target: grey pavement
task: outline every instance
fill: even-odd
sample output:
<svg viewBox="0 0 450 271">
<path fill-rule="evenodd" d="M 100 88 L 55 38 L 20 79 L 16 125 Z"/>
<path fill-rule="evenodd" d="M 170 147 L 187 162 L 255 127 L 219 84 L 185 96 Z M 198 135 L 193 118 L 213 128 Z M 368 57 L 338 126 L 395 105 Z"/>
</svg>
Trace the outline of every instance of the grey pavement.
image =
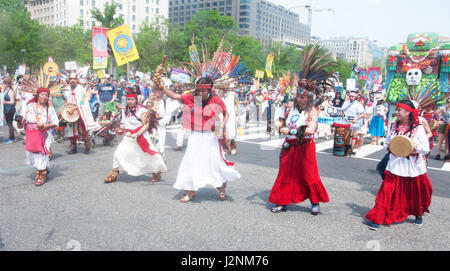
<svg viewBox="0 0 450 271">
<path fill-rule="evenodd" d="M 34 169 L 24 164 L 24 146 L 20 140 L 11 145 L 0 144 L 0 250 L 8 251 L 21 250 L 95 250 L 206 251 L 213 250 L 226 251 L 331 250 L 335 251 L 402 250 L 450 250 L 449 194 L 449 173 L 444 171 L 430 170 L 429 174 L 434 188 L 430 214 L 424 215 L 424 226 L 418 227 L 411 224 L 413 216 L 405 222 L 383 227 L 377 232 L 369 231 L 364 216 L 373 205 L 381 180 L 374 170 L 377 161 L 348 158 L 340 158 L 324 153 L 317 153 L 319 171 L 331 201 L 321 205 L 322 214 L 313 217 L 309 212 L 310 202 L 289 206 L 287 213 L 271 214 L 268 196 L 278 173 L 278 161 L 279 149 L 261 150 L 257 145 L 242 142 L 238 144 L 238 155 L 227 157 L 236 163 L 236 167 L 242 178 L 228 184 L 228 201 L 220 202 L 216 188 L 202 188 L 193 201 L 185 204 L 180 202 L 182 192 L 172 188 L 178 173 L 178 166 L 184 153 L 167 148 L 165 156 L 168 163 L 168 171 L 159 183 L 149 183 L 150 176 L 131 177 L 122 172 L 117 183 L 104 184 L 103 180 L 111 168 L 114 148 L 100 145 L 88 155 L 82 153 L 84 146 L 79 144 L 80 153 L 68 156 L 68 141 L 53 144 L 54 158 L 51 162 L 49 181 L 42 187 L 34 187 Z M 7 128 L 0 127 L 0 141 L 5 139 Z M 174 146 L 174 139 L 169 135 L 166 146 Z"/>
</svg>

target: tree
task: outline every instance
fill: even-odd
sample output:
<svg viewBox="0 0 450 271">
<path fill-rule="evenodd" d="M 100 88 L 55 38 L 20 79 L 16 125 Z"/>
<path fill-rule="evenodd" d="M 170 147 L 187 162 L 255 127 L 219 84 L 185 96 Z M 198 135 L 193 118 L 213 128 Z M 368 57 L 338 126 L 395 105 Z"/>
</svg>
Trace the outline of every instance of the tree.
<svg viewBox="0 0 450 271">
<path fill-rule="evenodd" d="M 117 17 L 115 17 L 116 15 L 116 11 L 119 6 L 119 4 L 114 1 L 110 4 L 110 5 L 106 4 L 103 10 L 103 12 L 101 11 L 97 8 L 92 9 L 91 11 L 92 17 L 96 20 L 101 23 L 102 27 L 111 28 L 109 29 L 115 28 L 124 24 L 124 20 L 122 14 Z"/>
<path fill-rule="evenodd" d="M 137 49 L 138 48 L 140 59 L 135 62 L 136 68 L 141 71 L 149 71 L 155 69 L 162 61 L 164 56 L 165 50 L 165 43 L 162 39 L 162 35 L 160 29 L 156 25 L 152 24 L 152 25 L 145 24 L 140 27 L 140 31 L 134 38 Z"/>
<path fill-rule="evenodd" d="M 60 26 L 54 27 L 48 27 L 46 26 L 42 28 L 42 33 L 46 38 L 43 50 L 44 57 L 51 56 L 60 66 L 64 64 L 65 61 L 75 61 L 81 65 L 92 62 L 91 30 L 86 31 L 79 25 L 73 25 L 75 26 L 65 27 Z"/>
<path fill-rule="evenodd" d="M 224 38 L 225 42 L 224 48 L 230 49 L 232 43 L 238 39 L 238 33 L 239 29 L 234 19 L 230 16 L 221 16 L 218 10 L 204 10 L 196 13 L 193 17 L 191 21 L 187 22 L 184 32 L 187 37 L 195 37 L 195 43 L 201 45 L 205 45 L 210 52 L 218 47 L 221 40 Z"/>
<path fill-rule="evenodd" d="M 41 65 L 42 61 L 43 38 L 40 31 L 39 24 L 37 21 L 31 19 L 22 2 L 10 0 L 2 0 L 0 3 L 0 23 L 2 26 L 0 29 L 0 56 L 1 62 L 9 67 L 12 74 L 15 70 L 15 66 L 24 60 L 29 66 L 34 65 Z M 25 49 L 26 53 L 20 50 Z"/>
</svg>

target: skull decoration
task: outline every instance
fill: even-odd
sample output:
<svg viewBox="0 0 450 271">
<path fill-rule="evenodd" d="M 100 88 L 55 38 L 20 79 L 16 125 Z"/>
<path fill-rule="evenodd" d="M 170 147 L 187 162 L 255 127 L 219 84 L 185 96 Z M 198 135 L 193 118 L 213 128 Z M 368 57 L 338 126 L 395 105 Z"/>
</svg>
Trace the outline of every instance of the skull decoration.
<svg viewBox="0 0 450 271">
<path fill-rule="evenodd" d="M 422 71 L 419 69 L 411 69 L 407 71 L 406 76 L 406 81 L 407 85 L 412 86 L 417 86 L 421 80 L 422 76 Z"/>
</svg>

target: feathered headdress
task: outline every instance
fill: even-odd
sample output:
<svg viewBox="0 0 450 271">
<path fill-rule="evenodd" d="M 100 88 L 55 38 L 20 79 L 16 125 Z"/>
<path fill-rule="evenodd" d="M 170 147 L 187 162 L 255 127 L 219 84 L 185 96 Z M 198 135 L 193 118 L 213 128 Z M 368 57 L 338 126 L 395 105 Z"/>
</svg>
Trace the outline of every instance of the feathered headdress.
<svg viewBox="0 0 450 271">
<path fill-rule="evenodd" d="M 437 82 L 433 82 L 425 86 L 425 85 L 421 87 L 417 88 L 414 86 L 409 86 L 401 92 L 401 97 L 414 101 L 418 103 L 420 108 L 422 109 L 430 107 L 435 107 L 442 101 L 446 99 L 445 95 L 440 91 L 448 87 L 448 84 L 443 84 L 441 85 Z"/>
<path fill-rule="evenodd" d="M 231 47 L 229 51 L 224 51 L 224 39 L 222 39 L 216 51 L 210 60 L 208 49 L 206 46 L 202 46 L 202 50 L 203 62 L 200 58 L 193 40 L 190 49 L 191 62 L 181 62 L 181 66 L 193 77 L 197 79 L 203 77 L 211 78 L 214 82 L 214 88 L 229 88 L 231 84 L 237 82 L 244 83 L 249 81 L 249 77 L 246 73 L 250 71 L 240 57 L 232 54 L 233 48 Z"/>
<path fill-rule="evenodd" d="M 50 80 L 50 76 L 44 73 L 42 67 L 37 77 L 37 78 L 32 76 L 26 75 L 24 76 L 21 91 L 37 95 L 37 93 L 38 89 L 43 88 L 49 89 L 50 95 L 51 97 L 64 95 L 63 94 L 63 92 L 60 86 L 60 84 L 54 84 L 53 86 L 49 87 L 51 81 Z"/>
<path fill-rule="evenodd" d="M 329 79 L 334 78 L 333 73 L 326 70 L 328 68 L 337 66 L 337 62 L 328 59 L 331 53 L 323 54 L 325 55 L 320 56 L 321 52 L 321 47 L 317 44 L 311 44 L 306 46 L 303 52 L 302 62 L 301 69 L 298 73 L 298 85 L 300 94 L 307 95 L 311 92 L 313 92 L 316 86 L 321 85 L 333 87 L 333 82 Z"/>
</svg>

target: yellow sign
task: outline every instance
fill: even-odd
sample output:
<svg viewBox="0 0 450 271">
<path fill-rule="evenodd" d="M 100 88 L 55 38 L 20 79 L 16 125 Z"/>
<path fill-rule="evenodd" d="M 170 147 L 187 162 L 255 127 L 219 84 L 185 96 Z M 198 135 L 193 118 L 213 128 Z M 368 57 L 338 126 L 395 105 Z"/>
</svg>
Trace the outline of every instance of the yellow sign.
<svg viewBox="0 0 450 271">
<path fill-rule="evenodd" d="M 129 28 L 126 24 L 108 31 L 107 34 L 109 40 L 116 60 L 118 66 L 121 66 L 125 64 L 139 59 L 139 55 L 132 36 Z"/>
<path fill-rule="evenodd" d="M 255 77 L 260 79 L 264 78 L 264 71 L 260 70 L 256 70 Z"/>
<path fill-rule="evenodd" d="M 93 57 L 93 69 L 106 69 L 107 67 L 107 57 Z"/>
<path fill-rule="evenodd" d="M 274 58 L 274 55 L 273 54 L 269 54 L 267 58 L 266 65 L 266 73 L 269 78 L 273 78 L 272 71 L 272 66 Z"/>
<path fill-rule="evenodd" d="M 48 63 L 44 64 L 44 68 L 43 69 L 45 74 L 49 76 L 56 76 L 58 73 L 59 68 L 57 64 L 53 62 L 46 62 Z"/>
<path fill-rule="evenodd" d="M 105 71 L 104 70 L 100 70 L 96 73 L 98 74 L 98 78 L 101 79 L 104 77 L 105 73 Z"/>
</svg>

